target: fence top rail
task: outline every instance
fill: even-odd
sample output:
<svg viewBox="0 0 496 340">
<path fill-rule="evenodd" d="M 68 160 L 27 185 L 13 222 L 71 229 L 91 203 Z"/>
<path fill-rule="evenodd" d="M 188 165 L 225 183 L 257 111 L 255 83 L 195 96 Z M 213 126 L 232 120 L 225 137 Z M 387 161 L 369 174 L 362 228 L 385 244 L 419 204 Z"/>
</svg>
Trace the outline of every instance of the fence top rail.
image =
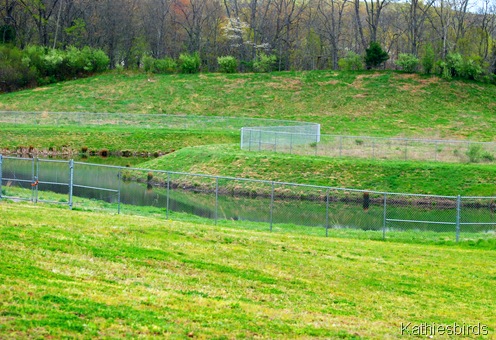
<svg viewBox="0 0 496 340">
<path fill-rule="evenodd" d="M 36 160 L 40 162 L 55 163 L 65 163 L 69 164 L 71 160 L 60 160 L 48 159 L 40 158 L 36 158 Z"/>
<path fill-rule="evenodd" d="M 393 196 L 401 196 L 416 197 L 429 198 L 429 197 L 433 198 L 452 199 L 456 199 L 459 197 L 457 196 L 449 196 L 435 195 L 423 194 L 403 193 L 399 193 L 385 192 L 382 194 Z M 464 198 L 462 197 L 460 196 L 460 198 Z"/>
<path fill-rule="evenodd" d="M 30 161 L 35 161 L 36 158 L 20 157 L 4 156 L 2 156 L 0 155 L 4 160 L 7 159 L 15 160 Z"/>
</svg>

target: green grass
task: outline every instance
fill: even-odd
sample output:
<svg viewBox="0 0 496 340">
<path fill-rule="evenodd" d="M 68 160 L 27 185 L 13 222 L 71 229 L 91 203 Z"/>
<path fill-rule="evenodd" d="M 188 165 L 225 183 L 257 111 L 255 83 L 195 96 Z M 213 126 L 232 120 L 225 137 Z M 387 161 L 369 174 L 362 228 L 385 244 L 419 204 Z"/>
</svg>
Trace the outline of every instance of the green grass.
<svg viewBox="0 0 496 340">
<path fill-rule="evenodd" d="M 432 162 L 388 161 L 345 158 L 339 159 L 332 159 L 321 157 L 241 151 L 237 146 L 219 145 L 185 148 L 174 153 L 138 165 L 144 169 L 165 170 L 226 176 L 327 186 L 381 191 L 446 195 L 496 195 L 496 189 L 493 182 L 496 175 L 496 166 L 491 164 L 459 164 Z"/>
<path fill-rule="evenodd" d="M 365 240 L 315 237 L 296 234 L 269 233 L 133 216 L 112 216 L 76 211 L 60 214 L 60 209 L 46 206 L 0 202 L 0 338 L 76 337 L 81 338 L 152 337 L 195 338 L 390 338 L 400 337 L 400 323 L 473 324 L 481 323 L 489 327 L 489 337 L 494 335 L 496 301 L 493 288 L 496 277 L 494 251 L 431 245 L 404 244 Z"/>
<path fill-rule="evenodd" d="M 168 153 L 189 146 L 222 143 L 239 143 L 239 133 L 230 131 L 216 131 L 210 132 L 202 130 L 153 129 L 141 129 L 135 126 L 121 127 L 83 127 L 65 126 L 61 127 L 12 125 L 3 125 L 2 130 L 2 139 L 0 143 L 0 150 L 5 149 L 4 153 L 22 148 L 27 149 L 31 146 L 41 153 L 48 154 L 49 150 L 61 153 L 67 152 L 72 153 L 80 153 L 83 147 L 87 147 L 89 152 L 93 151 L 97 154 L 101 149 L 106 149 L 112 152 L 130 151 L 132 153 L 153 153 L 157 151 L 161 153 Z"/>
<path fill-rule="evenodd" d="M 140 73 L 110 73 L 94 77 L 56 84 L 36 89 L 0 95 L 0 110 L 37 111 L 71 111 L 153 113 L 254 117 L 299 120 L 322 123 L 322 133 L 359 135 L 455 138 L 468 138 L 481 141 L 494 141 L 494 136 L 492 132 L 496 126 L 495 105 L 496 89 L 495 85 L 456 81 L 448 82 L 435 77 L 402 74 L 390 71 L 354 72 L 314 71 L 310 72 L 276 72 L 269 74 L 220 74 L 172 75 L 152 76 Z"/>
</svg>

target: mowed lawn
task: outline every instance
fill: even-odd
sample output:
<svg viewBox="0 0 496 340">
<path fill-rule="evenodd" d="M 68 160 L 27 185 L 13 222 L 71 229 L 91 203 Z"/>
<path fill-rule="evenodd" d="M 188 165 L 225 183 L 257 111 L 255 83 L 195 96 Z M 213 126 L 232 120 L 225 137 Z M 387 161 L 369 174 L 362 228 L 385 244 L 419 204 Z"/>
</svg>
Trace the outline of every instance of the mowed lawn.
<svg viewBox="0 0 496 340">
<path fill-rule="evenodd" d="M 432 323 L 446 325 L 486 325 L 489 332 L 487 338 L 495 337 L 496 313 L 496 251 L 465 247 L 391 243 L 352 239 L 314 237 L 296 234 L 281 234 L 163 220 L 135 216 L 105 215 L 90 212 L 68 211 L 64 208 L 0 201 L 0 338 L 57 338 L 64 337 L 87 338 L 236 338 L 398 338 L 401 334 L 401 323 Z"/>
</svg>

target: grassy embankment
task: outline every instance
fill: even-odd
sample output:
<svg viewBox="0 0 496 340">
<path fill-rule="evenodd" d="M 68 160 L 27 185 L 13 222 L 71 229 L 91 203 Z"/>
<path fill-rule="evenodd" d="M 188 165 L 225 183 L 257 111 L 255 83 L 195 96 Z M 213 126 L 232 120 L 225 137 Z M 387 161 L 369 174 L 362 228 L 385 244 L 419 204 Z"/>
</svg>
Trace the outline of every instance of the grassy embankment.
<svg viewBox="0 0 496 340">
<path fill-rule="evenodd" d="M 0 110 L 45 111 L 78 111 L 186 114 L 240 116 L 302 120 L 322 123 L 322 133 L 387 136 L 428 137 L 490 141 L 494 140 L 493 132 L 496 127 L 496 86 L 458 81 L 448 82 L 435 78 L 389 72 L 355 73 L 318 71 L 263 74 L 237 74 L 233 75 L 213 74 L 150 76 L 142 74 L 108 74 L 0 96 Z M 247 153 L 241 152 L 233 146 L 185 149 L 176 155 L 170 153 L 162 161 L 147 163 L 144 167 L 315 184 L 389 191 L 443 194 L 496 195 L 492 180 L 496 166 L 489 164 L 475 165 L 355 160 Z M 222 144 L 238 144 L 239 132 L 180 131 L 176 130 L 128 128 L 60 128 L 17 126 L 2 126 L 1 148 L 15 149 L 20 146 L 48 149 L 80 151 L 83 145 L 96 152 L 100 150 L 163 153 L 197 145 Z"/>
<path fill-rule="evenodd" d="M 131 216 L 112 216 L 83 212 L 60 213 L 60 208 L 0 202 L 0 248 L 2 252 L 0 259 L 0 338 L 71 337 L 112 337 L 237 338 L 265 337 L 270 338 L 326 337 L 331 338 L 399 338 L 401 323 L 477 324 L 488 325 L 489 337 L 494 335 L 496 301 L 493 289 L 496 272 L 494 251 L 430 245 L 400 244 L 363 240 L 314 237 L 295 234 L 277 234 Z"/>
<path fill-rule="evenodd" d="M 280 154 L 241 151 L 235 146 L 217 146 L 192 147 L 140 164 L 140 167 L 148 169 L 164 169 L 181 172 L 210 174 L 224 176 L 280 181 L 346 188 L 395 192 L 434 194 L 441 195 L 496 195 L 496 187 L 493 181 L 496 175 L 496 166 L 485 164 L 451 164 L 435 162 L 416 162 L 368 160 L 364 159 L 335 159 L 331 161 L 326 157 L 300 156 Z"/>
</svg>

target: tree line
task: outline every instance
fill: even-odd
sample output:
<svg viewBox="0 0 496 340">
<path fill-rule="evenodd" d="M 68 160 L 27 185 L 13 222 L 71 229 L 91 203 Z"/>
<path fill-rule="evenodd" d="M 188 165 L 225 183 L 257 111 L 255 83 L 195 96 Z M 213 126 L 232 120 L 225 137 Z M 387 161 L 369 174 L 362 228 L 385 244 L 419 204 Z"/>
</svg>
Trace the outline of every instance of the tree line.
<svg viewBox="0 0 496 340">
<path fill-rule="evenodd" d="M 251 71 L 262 57 L 273 57 L 273 67 L 278 70 L 338 69 L 358 55 L 363 55 L 373 44 L 379 44 L 389 57 L 384 67 L 395 68 L 407 57 L 419 60 L 432 59 L 441 69 L 454 58 L 475 66 L 487 73 L 494 73 L 496 66 L 496 0 L 407 0 L 403 1 L 385 0 L 0 0 L 0 42 L 12 44 L 21 49 L 34 45 L 40 45 L 49 49 L 85 48 L 100 49 L 108 55 L 110 67 L 134 68 L 143 66 L 146 59 L 178 60 L 181 54 L 200 55 L 202 70 L 219 71 L 219 58 L 229 56 L 235 60 L 239 71 Z"/>
</svg>

